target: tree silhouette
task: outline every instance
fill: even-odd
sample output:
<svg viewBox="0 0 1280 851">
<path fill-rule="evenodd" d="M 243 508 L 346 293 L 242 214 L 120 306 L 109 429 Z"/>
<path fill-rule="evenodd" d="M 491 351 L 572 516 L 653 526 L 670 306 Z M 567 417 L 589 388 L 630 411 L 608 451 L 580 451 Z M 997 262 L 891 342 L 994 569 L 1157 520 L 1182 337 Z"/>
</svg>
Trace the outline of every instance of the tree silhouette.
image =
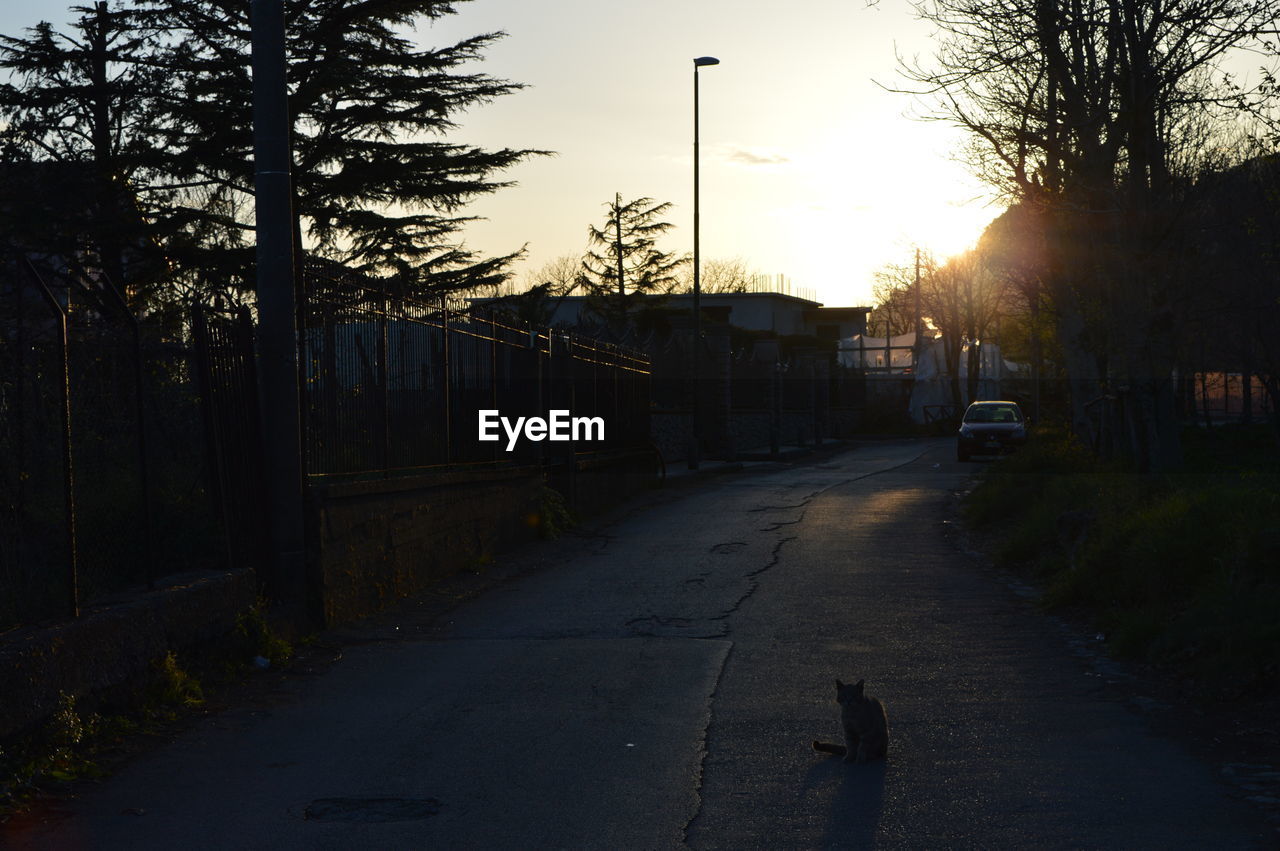
<svg viewBox="0 0 1280 851">
<path fill-rule="evenodd" d="M 614 201 L 607 204 L 607 217 L 603 227 L 589 226 L 589 250 L 583 259 L 582 266 L 591 309 L 613 323 L 622 321 L 647 296 L 669 292 L 678 282 L 677 273 L 689 258 L 658 250 L 656 240 L 674 226 L 658 219 L 672 207 L 669 202 L 657 203 L 651 198 L 643 197 L 624 203 L 617 193 Z"/>
<path fill-rule="evenodd" d="M 13 82 L 0 86 L 0 160 L 4 193 L 11 199 L 0 207 L 9 247 L 92 263 L 136 296 L 147 273 L 156 271 L 156 257 L 145 258 L 169 225 L 165 194 L 147 191 L 156 159 L 157 104 L 166 85 L 162 73 L 143 60 L 154 52 L 155 40 L 130 11 L 111 11 L 105 1 L 74 9 L 79 15 L 64 34 L 43 21 L 20 36 L 0 35 L 0 69 L 11 72 Z"/>
<path fill-rule="evenodd" d="M 1074 428 L 1099 446 L 1121 445 L 1142 470 L 1176 468 L 1181 459 L 1172 374 L 1178 359 L 1177 329 L 1189 321 L 1187 292 L 1198 284 L 1188 273 L 1190 241 L 1182 236 L 1187 188 L 1220 127 L 1230 121 L 1240 93 L 1220 74 L 1223 58 L 1274 29 L 1275 0 L 1237 3 L 1226 0 L 1081 0 L 1071 3 L 982 0 L 921 0 L 916 7 L 939 31 L 934 59 L 903 67 L 919 94 L 937 98 L 934 116 L 970 131 L 972 161 L 980 174 L 1012 200 L 1028 203 L 1042 221 L 1047 245 L 1044 280 L 1070 384 Z M 1116 399 L 1117 416 L 1100 419 L 1130 426 L 1114 433 L 1095 433 L 1088 405 Z"/>
</svg>

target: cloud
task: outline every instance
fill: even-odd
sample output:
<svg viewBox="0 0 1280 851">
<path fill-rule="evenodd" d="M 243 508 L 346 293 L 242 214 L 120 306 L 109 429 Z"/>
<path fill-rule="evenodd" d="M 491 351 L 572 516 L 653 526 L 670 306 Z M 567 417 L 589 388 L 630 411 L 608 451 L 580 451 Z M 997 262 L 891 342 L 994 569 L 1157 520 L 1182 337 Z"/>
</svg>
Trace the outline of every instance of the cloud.
<svg viewBox="0 0 1280 851">
<path fill-rule="evenodd" d="M 749 166 L 765 166 L 786 164 L 790 161 L 788 157 L 779 154 L 761 153 L 740 149 L 731 149 L 725 154 L 725 158 L 728 162 Z"/>
</svg>

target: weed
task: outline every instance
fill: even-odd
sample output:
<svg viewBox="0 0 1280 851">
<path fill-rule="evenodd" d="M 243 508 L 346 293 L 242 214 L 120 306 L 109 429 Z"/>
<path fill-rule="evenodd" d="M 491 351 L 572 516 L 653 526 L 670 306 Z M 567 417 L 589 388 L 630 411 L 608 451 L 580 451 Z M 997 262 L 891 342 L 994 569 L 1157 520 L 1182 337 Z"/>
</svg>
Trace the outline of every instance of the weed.
<svg viewBox="0 0 1280 851">
<path fill-rule="evenodd" d="M 291 645 L 272 630 L 265 617 L 266 601 L 259 600 L 255 606 L 238 617 L 235 634 L 247 658 L 260 657 L 267 659 L 274 666 L 282 666 L 293 656 L 293 649 Z"/>
<path fill-rule="evenodd" d="M 564 532 L 576 525 L 576 520 L 566 504 L 563 495 L 553 488 L 543 486 L 539 492 L 535 509 L 536 525 L 540 537 L 547 539 L 554 539 Z"/>
<path fill-rule="evenodd" d="M 170 651 L 154 664 L 157 678 L 153 693 L 160 706 L 185 709 L 197 708 L 204 703 L 203 689 L 198 679 L 183 669 L 178 663 L 176 653 Z"/>
<path fill-rule="evenodd" d="M 182 666 L 173 651 L 152 662 L 149 680 L 128 695 L 129 715 L 83 714 L 73 696 L 62 694 L 55 712 L 37 730 L 0 748 L 0 821 L 19 808 L 41 788 L 103 774 L 97 761 L 121 747 L 129 737 L 143 731 L 157 731 L 205 705 L 205 688 L 200 679 Z M 237 645 L 233 653 L 242 660 L 235 670 L 226 670 L 228 680 L 240 676 L 249 657 L 259 655 L 281 665 L 292 656 L 292 647 L 269 628 L 261 604 L 241 615 L 236 628 Z M 204 674 L 215 673 L 206 667 Z"/>
<path fill-rule="evenodd" d="M 102 772 L 92 759 L 93 751 L 91 744 L 99 737 L 102 720 L 95 714 L 82 716 L 72 695 L 61 693 L 58 708 L 38 730 L 0 751 L 0 816 L 22 804 L 41 784 L 71 782 L 81 778 L 101 776 Z"/>
</svg>

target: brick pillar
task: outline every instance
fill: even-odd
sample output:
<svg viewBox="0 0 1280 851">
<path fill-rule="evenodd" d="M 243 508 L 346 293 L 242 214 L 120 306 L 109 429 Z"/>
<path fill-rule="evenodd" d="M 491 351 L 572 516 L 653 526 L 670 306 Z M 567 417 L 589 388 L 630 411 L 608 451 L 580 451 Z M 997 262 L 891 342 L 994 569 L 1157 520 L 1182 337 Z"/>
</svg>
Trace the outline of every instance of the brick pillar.
<svg viewBox="0 0 1280 851">
<path fill-rule="evenodd" d="M 815 353 L 813 374 L 815 406 L 815 442 L 820 446 L 823 438 L 831 436 L 831 413 L 830 380 L 831 365 L 828 357 L 824 354 Z"/>
<path fill-rule="evenodd" d="M 732 404 L 732 369 L 729 330 L 728 325 L 717 325 L 709 328 L 705 326 L 706 360 L 709 381 L 703 411 L 707 421 L 704 436 L 711 457 L 732 460 L 733 450 L 729 421 Z"/>
<path fill-rule="evenodd" d="M 808 415 L 804 419 L 804 424 L 799 431 L 799 440 L 801 444 L 818 442 L 818 410 L 816 392 L 815 367 L 815 350 L 811 348 L 797 349 L 793 357 L 793 368 L 797 378 L 804 390 L 802 397 Z"/>
</svg>

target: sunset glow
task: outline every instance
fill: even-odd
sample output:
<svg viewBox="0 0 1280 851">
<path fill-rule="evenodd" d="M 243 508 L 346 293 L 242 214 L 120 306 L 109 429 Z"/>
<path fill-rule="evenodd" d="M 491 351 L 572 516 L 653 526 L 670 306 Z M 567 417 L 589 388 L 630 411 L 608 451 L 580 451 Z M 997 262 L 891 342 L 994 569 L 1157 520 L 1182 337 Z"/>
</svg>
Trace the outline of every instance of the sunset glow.
<svg viewBox="0 0 1280 851">
<path fill-rule="evenodd" d="M 904 56 L 930 49 L 927 30 L 905 9 L 827 1 L 806 4 L 804 15 L 778 16 L 764 26 L 728 1 L 689 6 L 665 0 L 639 8 L 612 6 L 554 36 L 573 49 L 541 53 L 549 11 L 501 2 L 473 4 L 419 36 L 439 40 L 499 27 L 510 33 L 485 64 L 485 70 L 531 84 L 529 89 L 469 116 L 461 132 L 484 144 L 514 144 L 551 148 L 559 154 L 512 170 L 520 185 L 474 204 L 474 212 L 489 219 L 468 229 L 469 244 L 496 252 L 528 244 L 530 270 L 555 257 L 582 251 L 587 225 L 595 221 L 614 192 L 672 202 L 670 247 L 688 252 L 692 246 L 692 57 L 705 54 L 719 56 L 721 65 L 701 70 L 701 243 L 703 260 L 737 257 L 762 274 L 787 276 L 796 286 L 811 288 L 825 304 L 868 304 L 875 272 L 887 264 L 904 262 L 916 244 L 944 257 L 970 247 L 999 210 L 955 156 L 963 136 L 952 127 L 907 117 L 919 109 L 908 96 L 884 90 L 896 81 L 895 48 Z"/>
<path fill-rule="evenodd" d="M 468 112 L 449 141 L 491 147 L 528 147 L 554 151 L 557 155 L 526 162 L 503 176 L 518 184 L 470 203 L 462 213 L 484 218 L 465 230 L 468 248 L 497 255 L 527 247 L 527 258 L 514 269 L 517 278 L 560 256 L 582 254 L 588 225 L 597 222 L 615 193 L 672 202 L 667 249 L 684 253 L 692 250 L 692 57 L 713 54 L 722 64 L 701 70 L 702 254 L 704 261 L 737 258 L 760 275 L 784 275 L 828 304 L 868 304 L 875 272 L 887 264 L 905 262 L 917 245 L 944 257 L 969 247 L 999 210 L 954 156 L 963 137 L 955 128 L 908 117 L 921 109 L 911 97 L 885 90 L 898 82 L 895 54 L 909 56 L 931 50 L 930 32 L 901 4 L 868 5 L 826 0 L 805 3 L 802 14 L 743 14 L 742 4 L 723 0 L 692 5 L 666 0 L 641 4 L 609 4 L 584 17 L 570 0 L 532 4 L 506 0 L 458 4 L 457 12 L 408 34 L 426 45 L 441 45 L 484 32 L 507 32 L 475 70 L 528 85 L 523 91 Z M 7 3 L 0 13 L 0 31 L 15 32 L 46 17 L 65 22 L 66 11 L 32 1 Z"/>
</svg>

